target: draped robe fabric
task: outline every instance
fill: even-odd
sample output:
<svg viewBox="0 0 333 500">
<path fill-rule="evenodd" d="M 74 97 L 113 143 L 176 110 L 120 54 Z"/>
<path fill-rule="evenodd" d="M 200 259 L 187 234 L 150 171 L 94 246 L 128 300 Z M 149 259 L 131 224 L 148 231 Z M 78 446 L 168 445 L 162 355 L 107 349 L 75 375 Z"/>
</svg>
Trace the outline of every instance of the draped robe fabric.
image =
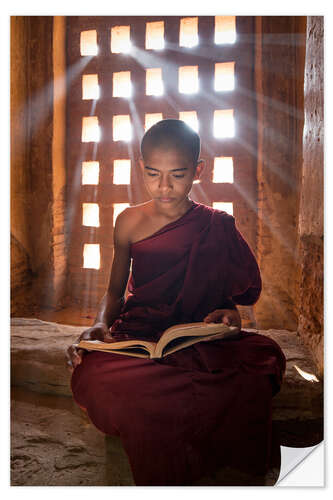
<svg viewBox="0 0 333 500">
<path fill-rule="evenodd" d="M 286 363 L 284 355 L 277 343 L 263 335 L 242 330 L 238 338 L 199 343 L 171 354 L 161 359 L 145 359 L 110 353 L 90 352 L 83 357 L 83 361 L 73 372 L 71 384 L 74 399 L 88 414 L 95 426 L 105 434 L 120 436 L 129 460 L 136 485 L 189 485 L 194 481 L 224 465 L 255 474 L 265 474 L 272 463 L 272 426 L 271 409 L 272 397 L 280 390 Z M 254 255 L 236 227 L 234 218 L 223 212 L 192 201 L 192 206 L 183 216 L 146 238 L 131 244 L 132 270 L 128 286 L 128 295 L 120 315 L 111 328 L 112 336 L 118 340 L 132 338 L 158 340 L 164 330 L 173 324 L 200 321 L 209 313 L 217 309 L 234 307 L 234 304 L 251 305 L 258 300 L 261 290 L 260 272 Z"/>
</svg>

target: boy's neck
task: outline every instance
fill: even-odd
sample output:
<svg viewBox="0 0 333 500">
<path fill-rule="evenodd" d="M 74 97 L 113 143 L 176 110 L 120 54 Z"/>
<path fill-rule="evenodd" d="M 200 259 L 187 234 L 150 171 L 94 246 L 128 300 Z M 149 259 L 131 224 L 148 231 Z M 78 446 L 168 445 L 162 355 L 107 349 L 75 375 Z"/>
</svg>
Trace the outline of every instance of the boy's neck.
<svg viewBox="0 0 333 500">
<path fill-rule="evenodd" d="M 188 196 L 181 204 L 174 206 L 169 207 L 167 206 L 164 207 L 152 200 L 152 207 L 156 215 L 164 216 L 171 219 L 178 218 L 185 214 L 193 205 L 193 202 Z"/>
</svg>

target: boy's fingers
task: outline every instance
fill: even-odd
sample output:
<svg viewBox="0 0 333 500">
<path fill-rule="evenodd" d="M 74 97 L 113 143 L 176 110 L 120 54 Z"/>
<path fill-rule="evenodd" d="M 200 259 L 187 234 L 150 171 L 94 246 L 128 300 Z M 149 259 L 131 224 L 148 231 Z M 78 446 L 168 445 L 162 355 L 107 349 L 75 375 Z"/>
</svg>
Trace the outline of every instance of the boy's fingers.
<svg viewBox="0 0 333 500">
<path fill-rule="evenodd" d="M 74 369 L 77 365 L 81 364 L 82 360 L 83 354 L 84 351 L 81 349 L 75 349 L 74 353 L 74 359 L 72 359 L 72 363 L 74 367 Z"/>
<path fill-rule="evenodd" d="M 67 355 L 68 360 L 67 362 L 68 366 L 74 368 L 78 365 L 81 364 L 84 351 L 81 349 L 77 349 L 77 344 L 73 344 L 68 348 Z"/>
<path fill-rule="evenodd" d="M 69 360 L 67 363 L 67 368 L 69 372 L 73 373 L 74 369 L 74 368 L 71 362 Z"/>
<path fill-rule="evenodd" d="M 213 322 L 226 324 L 228 326 L 240 326 L 240 319 L 237 318 L 237 315 L 227 311 L 221 310 L 215 310 L 210 313 L 205 317 L 203 321 L 207 323 Z"/>
<path fill-rule="evenodd" d="M 223 318 L 223 323 L 229 326 L 231 325 L 231 320 L 229 316 L 228 315 L 224 315 Z"/>
<path fill-rule="evenodd" d="M 79 342 L 81 340 L 87 340 L 91 339 L 91 333 L 90 329 L 86 330 L 81 334 L 81 335 L 77 342 Z"/>
<path fill-rule="evenodd" d="M 209 314 L 204 318 L 204 322 L 211 323 L 209 322 L 214 322 L 215 318 L 211 312 L 210 314 Z"/>
<path fill-rule="evenodd" d="M 215 311 L 213 312 L 208 314 L 204 319 L 204 321 L 208 323 L 213 322 L 221 322 L 221 313 L 217 312 L 219 311 Z"/>
<path fill-rule="evenodd" d="M 216 322 L 221 323 L 223 318 L 223 312 L 221 310 L 217 310 L 212 313 L 211 314 L 212 321 Z"/>
<path fill-rule="evenodd" d="M 230 326 L 232 323 L 232 318 L 230 315 L 226 314 L 221 310 L 216 310 L 211 313 L 208 314 L 204 319 L 205 322 L 215 322 L 219 323 L 223 322 L 225 324 Z"/>
</svg>

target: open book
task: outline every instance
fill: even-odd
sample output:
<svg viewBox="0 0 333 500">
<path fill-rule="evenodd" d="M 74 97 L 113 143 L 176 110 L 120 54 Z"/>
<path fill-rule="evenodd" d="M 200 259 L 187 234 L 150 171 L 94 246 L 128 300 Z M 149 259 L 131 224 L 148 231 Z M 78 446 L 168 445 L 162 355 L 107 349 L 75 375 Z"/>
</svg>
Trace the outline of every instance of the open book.
<svg viewBox="0 0 333 500">
<path fill-rule="evenodd" d="M 199 342 L 228 338 L 237 337 L 240 330 L 237 326 L 228 326 L 222 323 L 212 323 L 199 322 L 195 323 L 190 323 L 174 325 L 165 330 L 160 338 L 157 342 L 138 339 L 119 341 L 104 342 L 97 340 L 81 340 L 76 347 L 92 351 L 98 351 L 109 352 L 144 358 L 160 358 L 179 350 Z"/>
</svg>

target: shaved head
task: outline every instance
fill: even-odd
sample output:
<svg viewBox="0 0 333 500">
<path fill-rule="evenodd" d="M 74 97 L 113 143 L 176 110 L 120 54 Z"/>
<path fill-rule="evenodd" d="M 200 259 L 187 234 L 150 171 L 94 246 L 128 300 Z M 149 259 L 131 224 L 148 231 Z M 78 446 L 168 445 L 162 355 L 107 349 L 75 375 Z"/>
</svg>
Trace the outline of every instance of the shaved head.
<svg viewBox="0 0 333 500">
<path fill-rule="evenodd" d="M 177 150 L 189 157 L 194 164 L 196 164 L 198 160 L 200 152 L 200 137 L 196 132 L 183 121 L 175 119 L 166 119 L 158 122 L 151 127 L 145 134 L 141 142 L 141 153 L 143 158 L 146 159 L 151 151 L 155 148 L 169 150 L 167 149 Z"/>
</svg>

